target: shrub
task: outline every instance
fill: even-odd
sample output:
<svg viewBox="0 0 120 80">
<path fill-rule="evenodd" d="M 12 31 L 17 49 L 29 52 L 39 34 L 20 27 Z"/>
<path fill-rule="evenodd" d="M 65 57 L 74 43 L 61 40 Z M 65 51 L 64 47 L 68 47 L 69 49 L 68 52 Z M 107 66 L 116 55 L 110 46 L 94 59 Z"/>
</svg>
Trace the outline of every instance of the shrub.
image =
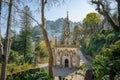
<svg viewBox="0 0 120 80">
<path fill-rule="evenodd" d="M 39 71 L 32 73 L 31 74 L 28 70 L 28 72 L 19 74 L 16 78 L 15 76 L 14 79 L 13 78 L 11 75 L 8 79 L 10 80 L 54 80 L 49 77 L 45 68 L 41 68 Z"/>
<path fill-rule="evenodd" d="M 93 59 L 92 67 L 94 70 L 95 80 L 103 80 L 105 78 L 109 78 L 109 76 L 108 76 L 111 70 L 111 67 L 110 69 L 109 64 L 113 64 L 113 67 L 115 68 L 113 68 L 115 72 L 116 75 L 119 71 L 120 67 L 120 53 L 119 55 L 120 49 L 120 41 L 118 41 L 114 44 L 112 44 L 111 43 L 110 48 L 103 48 L 101 52 L 100 52 L 98 56 L 97 54 L 94 60 Z"/>
</svg>

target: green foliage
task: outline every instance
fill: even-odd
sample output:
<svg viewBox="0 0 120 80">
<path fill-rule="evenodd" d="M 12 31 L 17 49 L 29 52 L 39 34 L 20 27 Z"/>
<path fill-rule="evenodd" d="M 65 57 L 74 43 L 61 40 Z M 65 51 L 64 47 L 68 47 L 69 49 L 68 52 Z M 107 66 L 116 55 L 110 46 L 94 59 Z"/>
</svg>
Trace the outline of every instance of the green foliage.
<svg viewBox="0 0 120 80">
<path fill-rule="evenodd" d="M 15 51 L 11 50 L 9 55 L 8 62 L 8 63 L 12 63 L 19 64 L 20 58 L 19 53 Z"/>
<path fill-rule="evenodd" d="M 76 39 L 80 38 L 81 34 L 82 36 L 83 31 L 83 27 L 79 26 L 80 25 L 76 25 L 74 28 L 73 33 L 73 40 L 78 40 Z"/>
<path fill-rule="evenodd" d="M 87 14 L 86 18 L 84 18 L 83 23 L 84 30 L 85 32 L 84 33 L 88 34 L 86 35 L 91 34 L 95 34 L 99 32 L 100 28 L 99 24 L 100 25 L 99 23 L 101 22 L 101 16 L 98 14 L 94 12 Z"/>
<path fill-rule="evenodd" d="M 45 42 L 43 41 L 41 41 L 39 45 L 35 50 L 35 51 L 39 51 L 40 55 L 40 57 L 48 57 L 48 53 Z"/>
<path fill-rule="evenodd" d="M 105 34 L 106 37 L 105 38 L 106 41 L 104 42 L 103 40 L 103 44 L 106 46 L 101 47 L 101 51 L 100 49 L 99 53 L 95 53 L 96 55 L 94 61 L 93 59 L 92 67 L 94 70 L 95 80 L 108 80 L 109 76 L 108 76 L 111 70 L 110 66 L 108 65 L 113 64 L 113 67 L 115 68 L 113 68 L 116 74 L 119 72 L 120 66 L 120 53 L 119 55 L 120 49 L 120 41 L 118 35 L 119 35 L 117 32 L 117 34 L 113 32 Z M 98 40 L 100 40 L 99 38 L 101 37 L 99 36 Z M 98 47 L 99 48 L 100 48 L 99 44 Z"/>
<path fill-rule="evenodd" d="M 71 44 L 73 45 L 76 45 L 76 41 L 74 40 L 73 39 Z"/>
<path fill-rule="evenodd" d="M 84 49 L 84 51 L 87 54 L 92 56 L 94 56 L 101 51 L 102 47 L 104 47 L 104 43 L 106 42 L 105 35 L 104 34 L 99 34 L 95 36 L 93 35 L 93 36 L 92 35 L 88 44 L 84 45 L 84 48 L 82 50 Z M 87 43 L 87 42 L 86 42 Z M 84 48 L 85 48 L 85 49 Z"/>
<path fill-rule="evenodd" d="M 114 71 L 116 75 L 118 75 L 120 71 L 120 32 L 116 32 L 111 30 L 107 31 L 108 30 L 101 30 L 104 25 L 99 25 L 100 20 L 100 16 L 98 14 L 94 13 L 91 13 L 87 15 L 83 22 L 84 30 L 85 32 L 83 34 L 84 36 L 81 42 L 82 47 L 81 48 L 82 52 L 93 57 L 93 58 L 92 62 L 93 61 L 91 66 L 94 71 L 94 80 L 109 80 L 109 75 L 111 71 Z M 113 64 L 113 70 L 110 66 L 110 64 Z"/>
<path fill-rule="evenodd" d="M 33 68 L 33 65 L 29 64 L 30 63 L 25 63 L 21 65 L 18 65 L 14 63 L 10 64 L 7 64 L 7 75 L 11 75 L 10 74 L 22 71 L 27 70 Z M 1 64 L 0 67 L 1 68 Z M 1 73 L 1 69 L 0 70 Z"/>
<path fill-rule="evenodd" d="M 32 38 L 34 41 L 43 40 L 43 36 L 42 31 L 40 27 L 41 26 L 35 26 L 34 28 L 33 26 L 32 33 Z"/>
<path fill-rule="evenodd" d="M 83 65 L 79 67 L 79 70 L 85 71 L 86 69 L 87 68 Z"/>
<path fill-rule="evenodd" d="M 115 43 L 118 39 L 119 41 L 119 36 L 118 38 L 119 34 L 115 32 L 106 32 L 104 33 L 100 33 L 96 35 L 92 35 L 90 38 L 90 40 L 91 41 L 87 42 L 84 43 L 86 44 L 81 47 L 83 47 L 82 50 L 83 52 L 94 57 L 94 56 L 102 51 L 102 49 L 106 47 L 106 48 L 110 48 L 111 46 L 109 45 L 114 44 L 114 41 Z M 86 43 L 87 43 L 89 44 L 87 45 Z"/>
<path fill-rule="evenodd" d="M 104 76 L 106 76 L 110 73 L 111 67 L 110 69 L 109 64 L 114 64 L 114 70 L 116 73 L 116 75 L 119 71 L 120 65 L 120 53 L 119 55 L 120 49 L 120 43 L 118 44 L 111 45 L 111 47 L 109 48 L 103 48 L 100 55 L 97 55 L 93 61 L 92 66 L 92 67 L 94 70 L 94 74 L 96 79 L 94 80 L 104 80 L 102 79 L 106 77 Z"/>
<path fill-rule="evenodd" d="M 31 26 L 32 28 L 31 23 L 31 19 L 28 15 L 32 16 L 31 15 L 31 14 L 30 10 L 28 6 L 25 6 L 24 11 L 26 14 L 22 14 L 21 17 L 21 28 L 19 38 L 18 44 L 19 43 L 17 47 L 19 48 L 18 51 L 20 54 L 21 55 L 23 56 L 23 62 L 27 62 L 27 61 L 31 63 L 32 60 L 30 60 L 32 59 L 27 57 L 31 56 L 32 50 L 32 44 L 31 46 L 32 41 L 31 36 L 32 38 L 32 33 Z"/>
<path fill-rule="evenodd" d="M 86 42 L 86 39 L 85 41 L 84 39 L 85 43 L 81 43 L 84 44 L 81 49 L 83 53 L 87 54 L 85 55 L 90 55 L 94 58 L 92 64 L 92 66 L 91 66 L 94 71 L 94 80 L 109 80 L 109 76 L 108 76 L 110 73 L 111 69 L 109 65 L 112 64 L 113 64 L 114 70 L 116 74 L 119 72 L 120 66 L 120 53 L 119 55 L 120 51 L 120 34 L 119 32 L 109 31 L 105 31 L 98 34 L 94 35 L 92 35 L 90 36 L 90 40 Z"/>
<path fill-rule="evenodd" d="M 92 13 L 87 14 L 86 18 L 83 20 L 83 22 L 89 24 L 87 25 L 91 25 L 98 24 L 100 21 L 100 15 L 96 13 L 92 12 Z"/>
<path fill-rule="evenodd" d="M 112 42 L 115 36 L 115 34 L 113 33 L 109 34 L 108 34 L 106 38 L 107 42 L 108 43 Z"/>
<path fill-rule="evenodd" d="M 108 66 L 109 62 L 109 61 L 108 57 L 106 57 L 102 55 L 97 55 L 95 58 L 95 59 L 92 64 L 92 69 L 94 69 L 94 72 L 95 80 L 103 80 L 103 77 L 109 73 L 110 69 Z"/>
<path fill-rule="evenodd" d="M 29 73 L 29 72 L 25 74 L 18 75 L 17 77 L 13 79 L 13 77 L 12 76 L 8 78 L 10 79 L 8 80 L 54 80 L 52 79 L 48 76 L 47 70 L 45 68 L 41 68 L 40 71 L 33 73 Z"/>
</svg>

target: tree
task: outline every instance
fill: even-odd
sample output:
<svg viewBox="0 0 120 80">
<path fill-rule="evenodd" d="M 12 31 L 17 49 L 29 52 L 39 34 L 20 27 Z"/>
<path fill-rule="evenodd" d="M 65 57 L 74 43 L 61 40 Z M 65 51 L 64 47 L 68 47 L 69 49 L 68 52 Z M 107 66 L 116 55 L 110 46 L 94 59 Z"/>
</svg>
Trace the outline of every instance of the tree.
<svg viewBox="0 0 120 80">
<path fill-rule="evenodd" d="M 52 79 L 53 77 L 53 56 L 52 51 L 48 37 L 45 27 L 46 27 L 46 23 L 44 22 L 46 22 L 44 14 L 45 5 L 47 2 L 47 0 L 41 0 L 41 5 L 42 3 L 41 8 L 41 19 L 42 23 L 41 27 L 44 37 L 46 45 L 48 50 L 49 56 L 49 75 Z"/>
<path fill-rule="evenodd" d="M 83 24 L 83 30 L 82 34 L 83 34 L 80 42 L 82 46 L 81 49 L 83 52 L 84 53 L 88 55 L 91 55 L 92 56 L 90 51 L 89 50 L 88 46 L 93 43 L 90 42 L 94 40 L 92 40 L 90 39 L 94 36 L 97 36 L 100 31 L 101 31 L 99 27 L 100 27 L 101 17 L 100 15 L 94 12 L 90 12 L 92 13 L 88 13 L 86 17 L 85 19 L 84 17 Z M 93 47 L 92 48 L 93 50 Z"/>
<path fill-rule="evenodd" d="M 92 4 L 95 4 L 97 8 L 96 9 L 100 14 L 104 16 L 111 25 L 115 31 L 120 31 L 120 0 L 90 0 Z M 114 10 L 117 10 L 118 17 L 117 21 L 119 22 L 117 23 L 112 16 L 111 12 L 112 8 L 111 10 L 112 7 L 111 7 L 113 3 L 117 2 L 115 3 L 117 3 L 116 9 L 115 7 Z"/>
<path fill-rule="evenodd" d="M 83 27 L 79 26 L 81 25 L 76 25 L 74 28 L 73 35 L 73 39 L 76 40 L 82 36 L 83 31 Z"/>
<path fill-rule="evenodd" d="M 1 75 L 1 80 L 6 80 L 6 76 L 7 64 L 8 58 L 10 51 L 10 43 L 11 45 L 10 40 L 11 26 L 11 17 L 12 13 L 11 15 L 12 9 L 12 4 L 13 0 L 10 0 L 9 3 L 8 15 L 7 24 L 7 28 L 5 40 L 4 53 L 3 57 L 4 55 L 4 57 L 2 61 Z"/>
<path fill-rule="evenodd" d="M 84 27 L 88 28 L 86 29 L 88 30 L 92 33 L 97 33 L 99 31 L 97 29 L 100 22 L 100 15 L 96 13 L 92 12 L 92 13 L 87 14 L 86 18 L 84 18 L 83 23 Z"/>
<path fill-rule="evenodd" d="M 0 27 L 0 58 L 2 62 L 2 60 L 3 48 L 2 42 L 1 39 L 2 35 L 1 37 L 1 25 Z M 2 0 L 0 0 L 0 25 L 1 23 L 1 14 L 2 4 Z"/>
<path fill-rule="evenodd" d="M 19 47 L 18 45 L 19 49 L 19 54 L 20 52 L 23 56 L 24 63 L 25 62 L 27 62 L 26 58 L 30 55 L 29 54 L 33 53 L 32 52 L 32 48 L 31 50 L 32 47 L 31 42 L 32 44 L 31 39 L 32 35 L 31 24 L 31 19 L 28 15 L 32 16 L 31 15 L 30 10 L 28 6 L 25 6 L 24 8 L 24 12 L 26 13 L 22 14 L 21 19 L 21 28 L 19 38 Z"/>
<path fill-rule="evenodd" d="M 43 57 L 48 57 L 48 52 L 44 41 L 42 41 L 38 44 L 38 48 L 37 46 L 36 51 L 38 51 L 40 55 L 41 59 Z"/>
</svg>

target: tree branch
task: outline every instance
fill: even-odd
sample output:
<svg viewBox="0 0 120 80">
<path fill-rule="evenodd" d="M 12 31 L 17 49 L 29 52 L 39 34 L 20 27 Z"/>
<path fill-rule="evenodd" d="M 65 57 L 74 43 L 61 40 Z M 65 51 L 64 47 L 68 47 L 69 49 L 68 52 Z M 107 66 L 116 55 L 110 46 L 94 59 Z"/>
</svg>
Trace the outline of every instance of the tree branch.
<svg viewBox="0 0 120 80">
<path fill-rule="evenodd" d="M 99 13 L 105 17 L 106 17 L 106 18 L 111 25 L 115 31 L 119 31 L 120 29 L 119 25 L 114 21 L 109 12 L 106 8 L 105 6 L 107 5 L 104 5 L 102 1 L 98 0 L 93 0 L 91 1 L 92 3 L 97 5 L 97 8 L 96 11 L 97 9 Z M 119 19 L 118 21 L 120 21 Z M 100 8 L 100 6 L 101 6 L 101 7 Z M 120 24 L 120 23 L 119 22 L 119 24 Z"/>
<path fill-rule="evenodd" d="M 18 8 L 16 7 L 18 6 L 13 5 L 13 6 L 17 11 L 19 13 L 24 13 L 25 14 L 38 24 L 38 26 L 42 27 L 41 26 L 41 24 L 34 18 L 28 14 L 26 13 L 22 10 Z"/>
</svg>

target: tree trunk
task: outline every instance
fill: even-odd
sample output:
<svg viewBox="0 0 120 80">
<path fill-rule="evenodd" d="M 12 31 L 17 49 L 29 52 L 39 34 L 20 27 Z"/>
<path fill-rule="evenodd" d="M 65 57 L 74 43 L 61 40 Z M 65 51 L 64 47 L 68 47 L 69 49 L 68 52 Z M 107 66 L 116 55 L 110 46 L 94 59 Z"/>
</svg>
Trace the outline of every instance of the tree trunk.
<svg viewBox="0 0 120 80">
<path fill-rule="evenodd" d="M 110 70 L 109 76 L 109 80 L 116 80 L 114 79 L 116 74 L 114 70 L 114 64 L 109 64 Z"/>
<path fill-rule="evenodd" d="M 120 0 L 116 0 L 118 4 L 118 17 L 119 27 L 120 29 Z"/>
<path fill-rule="evenodd" d="M 89 69 L 88 69 L 85 74 L 85 76 L 84 80 L 93 80 L 93 76 L 94 78 L 93 74 L 93 70 Z"/>
<path fill-rule="evenodd" d="M 41 16 L 42 26 L 41 26 L 43 34 L 47 48 L 49 55 L 49 75 L 52 79 L 53 77 L 53 56 L 51 47 L 48 37 L 45 27 L 46 27 L 45 23 L 47 23 L 45 21 L 44 12 L 46 1 L 47 0 L 41 0 L 42 4 L 41 9 Z"/>
<path fill-rule="evenodd" d="M 117 26 L 117 24 L 112 18 L 109 13 L 105 12 L 105 17 L 106 17 L 108 21 L 111 25 L 115 31 L 120 31 L 120 28 L 118 24 Z"/>
<path fill-rule="evenodd" d="M 0 60 L 2 61 L 3 48 L 1 38 L 2 37 L 1 34 L 1 25 L 0 27 Z M 0 0 L 0 25 L 1 23 L 1 12 L 2 4 L 2 0 Z"/>
<path fill-rule="evenodd" d="M 0 60 L 2 63 L 2 57 L 3 51 L 3 47 L 1 39 L 0 40 Z"/>
<path fill-rule="evenodd" d="M 5 40 L 4 55 L 4 59 L 3 57 L 1 72 L 2 70 L 1 75 L 1 80 L 6 80 L 6 76 L 7 64 L 8 58 L 10 51 L 10 39 L 11 25 L 11 19 L 12 5 L 12 1 L 14 0 L 10 0 L 9 5 L 9 10 L 8 8 L 9 12 L 8 10 L 9 13 L 8 14 L 7 27 L 6 35 Z"/>
</svg>

